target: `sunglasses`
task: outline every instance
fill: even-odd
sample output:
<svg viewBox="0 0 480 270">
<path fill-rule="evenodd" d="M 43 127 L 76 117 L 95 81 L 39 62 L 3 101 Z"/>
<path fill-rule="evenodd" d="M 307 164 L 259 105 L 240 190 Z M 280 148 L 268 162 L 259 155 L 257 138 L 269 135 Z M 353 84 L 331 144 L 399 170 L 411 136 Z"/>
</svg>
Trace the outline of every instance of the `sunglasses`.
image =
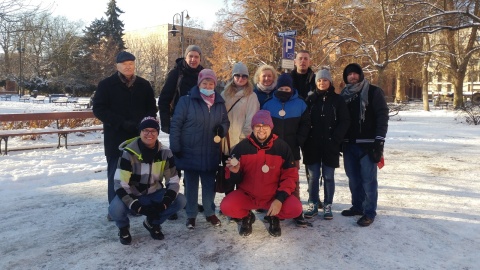
<svg viewBox="0 0 480 270">
<path fill-rule="evenodd" d="M 249 76 L 247 75 L 234 74 L 233 76 L 238 79 L 239 78 L 241 77 L 243 79 L 248 79 Z"/>
</svg>

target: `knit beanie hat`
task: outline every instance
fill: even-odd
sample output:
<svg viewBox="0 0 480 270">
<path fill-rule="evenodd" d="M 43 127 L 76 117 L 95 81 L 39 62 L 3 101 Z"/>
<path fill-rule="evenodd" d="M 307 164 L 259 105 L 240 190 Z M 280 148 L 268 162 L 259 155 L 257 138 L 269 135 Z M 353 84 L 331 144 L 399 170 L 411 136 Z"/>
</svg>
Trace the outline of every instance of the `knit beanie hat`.
<svg viewBox="0 0 480 270">
<path fill-rule="evenodd" d="M 158 120 L 154 117 L 149 116 L 144 118 L 143 118 L 139 126 L 139 131 L 141 131 L 147 128 L 153 128 L 157 130 L 158 133 L 160 129 Z"/>
<path fill-rule="evenodd" d="M 359 74 L 360 78 L 359 82 L 363 81 L 364 77 L 364 74 L 362 69 L 360 65 L 356 63 L 351 63 L 345 67 L 343 74 L 343 78 L 345 83 L 348 84 L 347 77 L 351 72 L 355 72 L 355 73 Z"/>
<path fill-rule="evenodd" d="M 242 62 L 238 62 L 234 64 L 232 71 L 232 76 L 236 74 L 243 75 L 249 75 L 248 69 L 245 64 L 242 63 Z"/>
<path fill-rule="evenodd" d="M 215 74 L 213 70 L 209 69 L 204 69 L 199 73 L 197 85 L 199 86 L 204 79 L 212 79 L 214 82 L 216 87 L 217 83 L 217 79 Z"/>
<path fill-rule="evenodd" d="M 318 81 L 320 79 L 326 79 L 331 82 L 330 83 L 332 86 L 333 84 L 333 80 L 331 76 L 330 71 L 326 69 L 320 69 L 316 74 L 315 81 Z"/>
<path fill-rule="evenodd" d="M 199 47 L 196 45 L 190 45 L 186 48 L 185 53 L 185 55 L 183 56 L 187 57 L 188 53 L 191 51 L 195 51 L 199 53 L 201 55 L 202 53 L 200 47 Z"/>
<path fill-rule="evenodd" d="M 135 59 L 136 59 L 134 55 L 128 52 L 124 51 L 118 53 L 116 59 L 116 63 L 121 63 L 127 61 L 135 61 Z"/>
<path fill-rule="evenodd" d="M 271 126 L 270 127 L 272 130 L 274 127 L 270 112 L 267 110 L 260 110 L 252 117 L 251 126 L 253 130 L 254 128 L 254 126 L 259 124 Z"/>
<path fill-rule="evenodd" d="M 293 89 L 293 81 L 291 75 L 288 73 L 284 73 L 280 75 L 277 81 L 277 89 L 281 87 L 286 86 L 291 87 L 289 88 Z"/>
</svg>

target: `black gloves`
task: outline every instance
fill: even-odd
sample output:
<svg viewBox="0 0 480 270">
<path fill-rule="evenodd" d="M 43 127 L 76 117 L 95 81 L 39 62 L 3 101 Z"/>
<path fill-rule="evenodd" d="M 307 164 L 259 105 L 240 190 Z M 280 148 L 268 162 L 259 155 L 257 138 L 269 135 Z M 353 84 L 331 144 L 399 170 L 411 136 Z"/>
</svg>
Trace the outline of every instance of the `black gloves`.
<svg viewBox="0 0 480 270">
<path fill-rule="evenodd" d="M 158 213 L 153 206 L 154 205 L 142 205 L 137 199 L 131 206 L 131 210 L 137 213 L 147 216 L 151 216 L 158 215 Z"/>
<path fill-rule="evenodd" d="M 167 209 L 175 199 L 177 194 L 175 191 L 171 190 L 167 190 L 162 201 L 162 205 L 163 203 Z"/>
<path fill-rule="evenodd" d="M 216 125 L 213 130 L 214 134 L 220 136 L 222 139 L 224 136 L 224 129 L 222 125 Z"/>
<path fill-rule="evenodd" d="M 142 206 L 139 213 L 148 217 L 154 217 L 158 216 L 159 212 L 156 206 L 157 205 L 150 204 L 152 205 L 142 205 Z"/>
<path fill-rule="evenodd" d="M 126 121 L 122 123 L 122 129 L 128 132 L 134 133 L 138 133 L 137 124 L 135 122 L 131 121 Z"/>
<path fill-rule="evenodd" d="M 137 200 L 133 202 L 130 208 L 130 209 L 136 213 L 139 213 L 139 208 L 142 206 L 138 200 Z"/>
<path fill-rule="evenodd" d="M 384 140 L 375 139 L 375 140 L 370 151 L 370 156 L 372 160 L 376 163 L 378 163 L 381 159 L 383 155 L 384 145 Z"/>
</svg>

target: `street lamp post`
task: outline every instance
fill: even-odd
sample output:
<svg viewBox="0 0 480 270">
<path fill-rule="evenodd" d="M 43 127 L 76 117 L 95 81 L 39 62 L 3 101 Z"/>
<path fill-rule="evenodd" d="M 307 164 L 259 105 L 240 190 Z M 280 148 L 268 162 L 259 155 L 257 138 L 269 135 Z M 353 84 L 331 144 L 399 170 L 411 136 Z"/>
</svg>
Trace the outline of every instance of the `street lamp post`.
<svg viewBox="0 0 480 270">
<path fill-rule="evenodd" d="M 183 30 L 184 24 L 184 18 L 187 19 L 187 20 L 191 18 L 190 17 L 187 10 L 185 10 L 180 13 L 177 13 L 173 15 L 173 21 L 172 28 L 169 32 L 173 35 L 171 36 L 176 36 L 176 35 L 179 31 L 180 33 L 181 52 L 182 54 L 184 51 L 184 28 Z M 176 16 L 180 17 L 180 31 L 176 29 L 175 24 L 175 18 Z M 184 17 L 184 12 L 186 12 L 186 16 Z"/>
<path fill-rule="evenodd" d="M 19 92 L 22 96 L 24 95 L 23 86 L 22 88 L 23 74 L 22 56 L 23 55 L 21 54 L 25 52 L 25 48 L 21 46 L 21 45 L 20 41 L 17 48 L 17 50 L 19 54 L 19 67 L 20 65 L 19 74 Z"/>
</svg>

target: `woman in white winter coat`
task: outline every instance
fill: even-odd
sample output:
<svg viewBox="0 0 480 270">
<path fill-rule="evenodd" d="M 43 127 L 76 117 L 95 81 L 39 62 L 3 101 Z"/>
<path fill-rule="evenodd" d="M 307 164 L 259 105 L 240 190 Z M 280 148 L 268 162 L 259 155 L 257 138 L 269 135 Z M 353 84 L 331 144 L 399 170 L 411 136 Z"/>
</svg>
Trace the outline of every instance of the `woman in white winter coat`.
<svg viewBox="0 0 480 270">
<path fill-rule="evenodd" d="M 252 133 L 251 122 L 253 115 L 259 110 L 260 106 L 257 96 L 253 91 L 253 85 L 249 79 L 249 73 L 245 64 L 239 62 L 234 64 L 232 72 L 232 79 L 225 87 L 224 91 L 222 91 L 221 95 L 225 101 L 226 108 L 228 112 L 228 118 L 230 122 L 230 127 L 228 132 L 230 143 L 230 150 L 243 139 Z M 224 155 L 230 155 L 225 137 L 223 140 L 223 151 Z"/>
</svg>

